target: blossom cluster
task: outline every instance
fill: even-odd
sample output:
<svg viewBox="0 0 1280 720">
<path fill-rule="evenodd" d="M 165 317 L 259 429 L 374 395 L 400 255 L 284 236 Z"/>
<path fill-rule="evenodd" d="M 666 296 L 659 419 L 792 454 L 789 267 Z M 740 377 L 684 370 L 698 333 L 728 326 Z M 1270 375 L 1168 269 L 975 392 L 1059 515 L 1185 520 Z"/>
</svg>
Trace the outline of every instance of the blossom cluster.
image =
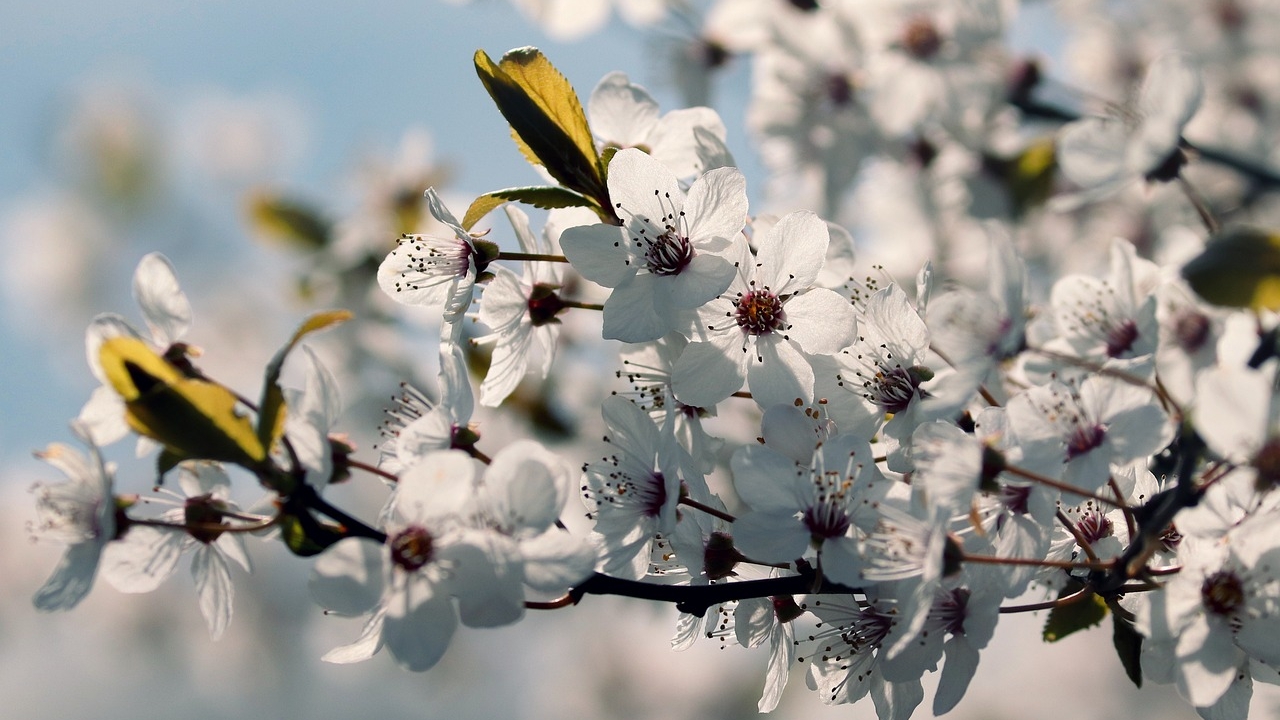
<svg viewBox="0 0 1280 720">
<path fill-rule="evenodd" d="M 1245 718 L 1254 680 L 1280 683 L 1280 441 L 1277 437 L 1276 235 L 1244 222 L 1266 223 L 1275 174 L 1183 137 L 1209 97 L 1201 65 L 1240 62 L 1187 49 L 1153 53 L 1128 106 L 1094 117 L 1047 103 L 1038 65 L 1004 53 L 1005 3 L 725 3 L 706 14 L 720 49 L 753 52 L 755 85 L 747 118 L 772 177 L 762 189 L 777 212 L 752 211 L 748 182 L 727 149 L 725 122 L 708 106 L 663 112 L 649 93 L 620 72 L 604 76 L 583 109 L 538 51 L 524 47 L 494 63 L 478 52 L 476 67 L 525 154 L 559 185 L 498 191 L 479 198 L 460 218 L 433 187 L 424 193 L 431 227 L 387 243 L 375 280 L 388 299 L 438 322 L 439 392 L 406 388 L 383 426 L 378 463 L 360 461 L 340 433 L 337 381 L 302 338 L 346 319 L 334 312 L 312 315 L 267 366 L 260 402 L 249 401 L 205 375 L 187 336 L 193 314 L 167 259 L 151 254 L 138 265 L 134 289 L 148 332 L 113 314 L 95 318 L 85 338 L 90 369 L 102 383 L 73 424 L 91 454 L 56 444 L 40 454 L 69 480 L 38 489 L 36 534 L 67 543 L 66 556 L 34 600 L 42 611 L 73 608 L 99 575 L 124 593 L 153 590 L 189 550 L 201 611 L 216 638 L 232 619 L 231 566 L 250 568 L 244 535 L 260 535 L 314 561 L 310 590 L 325 611 L 364 619 L 362 634 L 324 657 L 339 664 L 364 660 L 384 649 L 407 670 L 428 670 L 440 660 L 457 628 L 511 625 L 532 609 L 566 608 L 595 593 L 673 602 L 682 611 L 671 644 L 681 650 L 701 637 L 769 650 L 760 711 L 774 710 L 794 669 L 826 704 L 872 699 L 880 718 L 907 719 L 924 700 L 923 675 L 940 672 L 931 710 L 943 715 L 962 700 L 1002 613 L 1047 611 L 1046 640 L 1112 618 L 1119 665 L 1132 679 L 1171 684 L 1206 718 Z M 578 419 L 592 443 L 488 442 L 476 409 L 512 409 L 525 384 L 569 381 L 558 353 L 586 342 L 593 313 L 618 383 Z M 99 449 L 132 433 L 183 493 L 121 494 Z M 883 265 L 856 258 L 893 251 L 896 238 L 866 248 L 854 236 L 894 211 L 920 223 L 932 260 L 908 246 Z M 326 488 L 362 473 L 387 492 L 376 520 L 359 520 L 325 499 Z M 519 251 L 507 251 L 476 223 L 506 200 L 551 207 L 543 226 L 513 204 L 503 206 Z M 879 174 L 906 192 L 873 209 L 855 179 Z M 1248 180 L 1201 194 L 1196 173 L 1208 162 Z M 228 492 L 237 473 L 253 477 L 267 498 L 242 510 Z M 1139 219 L 1139 237 L 1096 237 L 1112 212 Z M 302 389 L 280 387 L 284 364 L 301 368 Z"/>
</svg>

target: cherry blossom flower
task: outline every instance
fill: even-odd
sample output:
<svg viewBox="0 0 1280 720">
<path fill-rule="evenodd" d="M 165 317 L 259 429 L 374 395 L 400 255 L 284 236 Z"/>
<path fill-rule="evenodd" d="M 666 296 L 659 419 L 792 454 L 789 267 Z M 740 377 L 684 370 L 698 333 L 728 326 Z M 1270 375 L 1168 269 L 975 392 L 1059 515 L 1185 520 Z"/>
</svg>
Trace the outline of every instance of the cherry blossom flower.
<svg viewBox="0 0 1280 720">
<path fill-rule="evenodd" d="M 473 509 L 475 461 L 459 451 L 433 453 L 401 475 L 386 520 L 386 542 L 374 553 L 368 540 L 352 537 L 339 542 L 318 559 L 311 580 L 312 594 L 321 605 L 343 614 L 370 613 L 359 640 L 331 651 L 322 658 L 329 662 L 348 663 L 366 660 L 385 646 L 399 665 L 416 672 L 432 668 L 447 648 L 460 618 L 470 626 L 491 626 L 511 623 L 523 613 L 523 602 L 512 544 L 493 532 L 470 527 L 465 521 Z"/>
<path fill-rule="evenodd" d="M 1069 124 L 1061 131 L 1058 147 L 1058 163 L 1064 175 L 1082 189 L 1080 194 L 1058 202 L 1062 205 L 1076 204 L 1102 198 L 1139 179 L 1168 181 L 1175 177 L 1187 159 L 1180 148 L 1182 130 L 1199 108 L 1203 89 L 1199 73 L 1186 55 L 1170 52 L 1152 61 L 1133 107 L 1118 117 L 1089 117 Z"/>
<path fill-rule="evenodd" d="M 565 229 L 560 240 L 565 254 L 576 270 L 587 279 L 614 290 L 604 304 L 603 337 L 628 342 L 648 342 L 680 327 L 683 312 L 695 310 L 725 290 L 736 274 L 725 254 L 739 239 L 746 220 L 747 202 L 744 178 L 736 168 L 718 168 L 698 178 L 685 198 L 672 171 L 640 150 L 631 148 L 619 151 L 609 163 L 608 190 L 624 227 L 602 224 Z"/>
<path fill-rule="evenodd" d="M 73 422 L 72 429 L 89 448 L 88 458 L 72 447 L 55 442 L 36 455 L 63 473 L 68 481 L 52 485 L 40 484 L 35 487 L 38 518 L 32 529 L 36 537 L 65 543 L 67 548 L 54 572 L 36 593 L 32 601 L 37 609 L 44 612 L 72 609 L 88 594 L 96 577 L 104 547 L 117 537 L 116 499 L 113 495 L 114 469 L 105 464 L 86 427 Z"/>
<path fill-rule="evenodd" d="M 526 262 L 522 278 L 506 268 L 495 268 L 493 279 L 486 285 L 480 306 L 479 320 L 494 331 L 473 340 L 478 344 L 492 344 L 491 363 L 480 388 L 480 405 L 495 408 L 512 392 L 526 375 L 545 378 L 554 360 L 559 329 L 558 312 L 564 308 L 556 292 L 560 286 L 560 272 L 554 263 Z M 551 250 L 549 241 L 537 239 L 530 229 L 527 215 L 509 204 L 504 208 L 524 253 L 548 254 Z"/>
<path fill-rule="evenodd" d="M 441 346 L 439 383 L 441 396 L 438 402 L 431 402 L 422 393 L 407 385 L 397 399 L 397 405 L 388 411 L 388 419 L 381 429 L 384 440 L 380 446 L 380 467 L 391 473 L 397 473 L 415 464 L 434 451 L 472 447 L 479 436 L 469 423 L 474 409 L 474 398 L 462 349 L 456 344 L 446 343 Z"/>
<path fill-rule="evenodd" d="M 856 702 L 871 694 L 879 718 L 883 720 L 908 720 L 925 695 L 918 675 L 912 679 L 888 680 L 881 646 L 896 622 L 896 610 L 892 602 L 871 597 L 863 604 L 851 597 L 808 596 L 801 604 L 822 621 L 810 639 L 812 651 L 805 659 L 809 665 L 807 682 L 825 704 L 843 704 Z"/>
<path fill-rule="evenodd" d="M 746 381 L 758 405 L 764 407 L 796 401 L 812 402 L 814 393 L 814 372 L 807 354 L 832 354 L 849 345 L 855 337 L 857 322 L 852 306 L 835 292 L 813 286 L 824 263 L 829 237 L 826 224 L 811 212 L 800 211 L 782 218 L 763 238 L 754 261 L 743 251 L 737 257 L 738 270 L 727 290 L 698 310 L 698 321 L 691 342 L 673 368 L 673 387 L 678 400 L 694 406 L 712 406 L 731 395 Z"/>
<path fill-rule="evenodd" d="M 646 89 L 631 82 L 625 73 L 614 72 L 605 76 L 591 93 L 587 109 L 591 130 L 604 148 L 638 148 L 651 156 L 682 180 L 694 177 L 709 169 L 700 162 L 699 144 L 712 139 L 722 144 L 726 135 L 725 127 L 717 112 L 704 106 L 675 110 L 660 116 L 659 106 Z"/>
<path fill-rule="evenodd" d="M 377 275 L 378 284 L 389 297 L 402 304 L 425 307 L 442 313 L 446 323 L 454 328 L 470 306 L 475 283 L 480 273 L 496 255 L 496 247 L 466 232 L 432 187 L 426 190 L 429 210 L 434 217 L 454 232 L 453 237 L 437 237 L 426 235 L 407 235 L 399 239 L 398 247 L 390 252 L 380 265 Z"/>
<path fill-rule="evenodd" d="M 603 572 L 633 579 L 643 578 L 648 568 L 649 550 L 656 536 L 671 536 L 675 531 L 677 519 L 676 508 L 684 483 L 704 485 L 702 476 L 690 468 L 691 461 L 676 441 L 670 422 L 658 428 L 647 413 L 625 398 L 612 396 L 605 400 L 602 410 L 608 432 L 604 439 L 611 448 L 609 454 L 584 466 L 585 480 L 582 490 L 596 521 L 595 532 L 601 537 L 603 546 L 601 562 Z"/>
<path fill-rule="evenodd" d="M 230 478 L 217 463 L 183 463 L 178 482 L 183 494 L 178 502 L 182 504 L 157 518 L 176 527 L 166 528 L 132 523 L 120 541 L 111 545 L 105 554 L 102 572 L 106 580 L 119 591 L 130 593 L 152 592 L 174 571 L 181 555 L 191 552 L 191 569 L 200 608 L 213 639 L 221 637 L 232 617 L 234 592 L 229 567 L 234 562 L 247 572 L 252 571 L 241 534 L 216 530 L 208 526 L 225 525 L 224 514 L 238 512 L 236 505 L 229 500 Z M 177 527 L 186 524 L 199 525 L 198 529 L 183 530 Z"/>
<path fill-rule="evenodd" d="M 1280 580 L 1273 565 L 1278 549 L 1270 517 L 1260 515 L 1232 530 L 1222 542 L 1184 538 L 1178 553 L 1182 568 L 1159 593 L 1148 594 L 1148 602 L 1139 605 L 1136 624 L 1151 645 L 1143 654 L 1143 672 L 1157 681 L 1176 682 L 1179 690 L 1191 703 L 1202 710 L 1215 705 L 1244 680 L 1248 680 L 1250 657 L 1274 667 L 1280 663 L 1280 626 L 1276 613 L 1280 597 Z"/>
<path fill-rule="evenodd" d="M 819 444 L 810 440 L 810 459 L 803 464 L 765 444 L 742 447 L 732 458 L 735 488 L 752 510 L 739 516 L 734 526 L 736 545 L 745 555 L 759 562 L 791 563 L 803 557 L 810 547 L 817 549 L 819 569 L 832 581 L 853 586 L 863 581 L 864 560 L 860 546 L 862 537 L 879 519 L 878 509 L 889 484 L 877 468 L 868 442 L 852 436 L 838 435 Z"/>
<path fill-rule="evenodd" d="M 1017 429 L 1017 437 L 1027 455 L 1054 459 L 1058 463 L 1054 475 L 1087 492 L 1095 492 L 1110 479 L 1112 464 L 1125 464 L 1150 455 L 1165 447 L 1173 437 L 1173 424 L 1157 403 L 1151 390 L 1109 376 L 1092 376 L 1081 383 L 1078 393 L 1059 381 L 1031 388 L 1011 400 L 1008 407 L 1009 424 Z"/>
</svg>

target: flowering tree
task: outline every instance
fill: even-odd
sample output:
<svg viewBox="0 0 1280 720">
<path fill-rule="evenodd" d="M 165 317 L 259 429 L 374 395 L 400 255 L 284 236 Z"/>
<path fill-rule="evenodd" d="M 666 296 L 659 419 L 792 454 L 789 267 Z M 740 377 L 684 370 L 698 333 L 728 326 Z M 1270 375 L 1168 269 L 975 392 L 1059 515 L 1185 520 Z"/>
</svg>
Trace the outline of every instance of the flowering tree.
<svg viewBox="0 0 1280 720">
<path fill-rule="evenodd" d="M 365 619 L 362 633 L 324 659 L 349 664 L 385 651 L 407 670 L 427 671 L 441 659 L 458 627 L 508 626 L 532 611 L 569 611 L 589 595 L 623 595 L 677 606 L 676 649 L 708 636 L 770 650 L 759 710 L 772 711 L 794 668 L 826 704 L 872 699 L 880 718 L 909 718 L 924 699 L 921 677 L 942 670 L 931 708 L 943 715 L 962 699 L 1001 614 L 1044 611 L 1047 642 L 1108 621 L 1121 669 L 1132 681 L 1171 684 L 1206 718 L 1245 718 L 1255 680 L 1280 682 L 1280 537 L 1277 390 L 1280 234 L 1268 230 L 1280 177 L 1260 156 L 1277 99 L 1269 86 L 1213 87 L 1274 50 L 1248 41 L 1280 21 L 1272 12 L 1225 0 L 1200 20 L 1219 35 L 1211 43 L 1189 31 L 1134 57 L 1136 90 L 1100 114 L 1067 102 L 1036 61 L 1012 55 L 1002 43 L 1012 9 L 1000 2 L 721 2 L 707 9 L 702 34 L 683 47 L 691 94 L 733 53 L 751 54 L 755 82 L 747 120 L 771 177 L 747 178 L 734 164 L 720 115 L 704 106 L 662 112 L 647 91 L 619 73 L 605 75 L 586 103 L 538 49 L 474 55 L 475 70 L 523 154 L 549 184 L 492 190 L 455 212 L 433 187 L 394 186 L 360 234 L 275 195 L 254 198 L 260 223 L 306 248 L 346 309 L 312 313 L 263 368 L 260 388 L 233 389 L 202 369 L 202 352 L 184 341 L 194 316 L 170 262 L 156 253 L 141 259 L 133 283 L 146 332 L 113 313 L 95 318 L 85 337 L 90 370 L 101 383 L 72 425 L 88 451 L 56 443 L 39 454 L 67 478 L 38 488 L 36 533 L 67 543 L 65 556 L 33 600 L 39 610 L 70 610 L 100 576 L 124 593 L 154 590 L 189 550 L 200 609 L 216 639 L 232 620 L 231 566 L 250 567 L 247 534 L 312 560 L 311 594 L 326 611 Z M 399 311 L 429 313 L 438 332 L 439 380 L 435 392 L 406 386 L 383 424 L 379 459 L 361 459 L 343 433 L 338 381 L 304 339 L 353 326 L 392 328 Z M 548 411 L 583 363 L 613 363 L 614 391 L 567 422 Z M 101 450 L 131 434 L 156 467 L 148 478 L 119 478 Z M 386 496 L 381 513 L 360 518 L 325 496 L 331 484 L 365 482 Z M 478 403 L 526 420 L 531 437 L 493 443 L 472 419 Z M 1213 113 L 1217 126 L 1250 127 L 1249 137 L 1186 137 L 1197 113 Z M 570 17 L 554 3 L 525 3 L 562 33 L 574 30 Z M 499 228 L 476 229 L 501 206 L 519 250 L 504 249 Z M 231 487 L 257 485 L 266 498 L 244 509 L 231 501 Z M 666 5 L 622 3 L 635 18 L 657 18 Z M 747 190 L 758 183 L 775 214 L 750 209 Z M 897 235 L 908 218 L 925 251 Z M 347 364 L 373 362 L 352 347 Z M 875 198 L 879 180 L 896 194 Z"/>
</svg>

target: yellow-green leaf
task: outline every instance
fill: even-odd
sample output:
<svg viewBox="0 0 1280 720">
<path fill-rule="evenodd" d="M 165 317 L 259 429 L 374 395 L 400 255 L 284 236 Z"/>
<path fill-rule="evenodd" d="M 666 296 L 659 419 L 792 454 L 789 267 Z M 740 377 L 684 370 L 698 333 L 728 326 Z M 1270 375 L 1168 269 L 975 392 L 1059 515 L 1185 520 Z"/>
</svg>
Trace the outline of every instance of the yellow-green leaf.
<svg viewBox="0 0 1280 720">
<path fill-rule="evenodd" d="M 580 194 L 566 188 L 553 186 L 529 186 L 504 189 L 490 192 L 476 198 L 468 209 L 462 221 L 462 228 L 469 230 L 481 219 L 490 212 L 506 202 L 519 202 L 543 209 L 570 207 L 597 207 L 594 202 Z"/>
<path fill-rule="evenodd" d="M 138 433 L 161 442 L 172 458 L 217 460 L 252 467 L 261 463 L 267 456 L 250 422 L 239 410 L 237 398 L 229 389 L 208 381 L 186 377 L 137 337 L 115 337 L 104 341 L 99 351 L 100 363 L 111 385 L 126 402 L 126 422 Z"/>
<path fill-rule="evenodd" d="M 1108 614 L 1108 608 L 1105 600 L 1096 594 L 1092 594 L 1088 597 L 1069 604 L 1057 606 L 1051 610 L 1043 631 L 1043 639 L 1047 642 L 1055 642 L 1075 632 L 1098 625 Z M 1064 596 L 1071 593 L 1074 588 L 1069 587 Z"/>
<path fill-rule="evenodd" d="M 607 191 L 599 170 L 599 158 L 581 105 L 572 87 L 559 71 L 535 48 L 520 48 L 507 52 L 496 65 L 482 49 L 475 52 L 474 61 L 477 72 L 487 91 L 510 126 L 521 151 L 531 163 L 542 165 L 561 185 L 601 202 L 607 198 Z"/>
<path fill-rule="evenodd" d="M 1182 275 L 1199 296 L 1211 304 L 1228 307 L 1275 310 L 1280 310 L 1280 234 L 1249 226 L 1235 226 L 1223 230 L 1209 240 L 1203 252 L 1182 268 Z"/>
<path fill-rule="evenodd" d="M 1006 174 L 1010 194 L 1016 215 L 1020 215 L 1033 208 L 1041 205 L 1052 195 L 1057 164 L 1055 141 L 1051 138 L 1043 138 L 1033 142 L 1009 163 Z"/>
<path fill-rule="evenodd" d="M 271 448 L 282 434 L 286 417 L 284 396 L 278 382 L 287 355 L 300 340 L 308 334 L 346 321 L 352 317 L 352 312 L 344 310 L 333 310 L 314 314 L 302 323 L 289 340 L 273 357 L 266 369 L 262 398 L 259 407 L 259 414 L 257 430 L 257 439 L 263 447 Z"/>
<path fill-rule="evenodd" d="M 317 250 L 327 246 L 331 237 L 331 225 L 317 210 L 300 202 L 267 192 L 257 192 L 250 196 L 248 203 L 248 215 L 253 224 L 264 236 L 309 250 Z"/>
</svg>

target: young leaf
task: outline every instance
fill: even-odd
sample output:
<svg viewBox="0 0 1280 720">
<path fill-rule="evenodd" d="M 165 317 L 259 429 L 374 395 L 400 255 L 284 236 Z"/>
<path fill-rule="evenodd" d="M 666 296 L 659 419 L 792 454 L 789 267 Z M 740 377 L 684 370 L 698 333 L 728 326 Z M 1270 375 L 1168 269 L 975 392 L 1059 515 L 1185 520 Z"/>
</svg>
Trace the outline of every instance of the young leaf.
<svg viewBox="0 0 1280 720">
<path fill-rule="evenodd" d="M 503 189 L 489 192 L 476 198 L 468 209 L 462 221 L 462 227 L 468 231 L 482 218 L 494 209 L 506 202 L 513 201 L 523 203 L 544 209 L 571 207 L 597 207 L 595 202 L 578 193 L 566 188 L 551 186 L 529 186 Z"/>
<path fill-rule="evenodd" d="M 1132 623 L 1121 617 L 1119 613 L 1112 613 L 1113 627 L 1113 644 L 1127 676 L 1140 689 L 1142 685 L 1142 675 L 1140 659 L 1143 637 L 1134 627 Z"/>
<path fill-rule="evenodd" d="M 1047 642 L 1056 642 L 1077 631 L 1098 625 L 1107 614 L 1108 610 L 1105 600 L 1095 594 L 1078 601 L 1053 608 L 1050 612 L 1042 633 L 1043 639 Z M 1069 586 L 1063 596 L 1075 590 Z"/>
<path fill-rule="evenodd" d="M 267 237 L 294 245 L 306 250 L 317 250 L 327 246 L 331 238 L 331 223 L 313 208 L 302 203 L 266 192 L 259 192 L 251 196 L 248 203 L 249 216 L 255 227 Z"/>
<path fill-rule="evenodd" d="M 135 337 L 121 336 L 104 341 L 99 351 L 100 363 L 111 385 L 125 401 L 127 422 L 138 433 L 161 442 L 165 447 L 161 468 L 178 459 L 202 459 L 224 461 L 252 468 L 259 466 L 267 455 L 247 417 L 240 413 L 235 395 L 223 386 L 203 380 L 185 377 L 178 369 L 158 355 L 143 341 Z"/>
<path fill-rule="evenodd" d="M 1224 230 L 1209 240 L 1203 252 L 1184 266 L 1181 273 L 1194 290 L 1206 301 L 1214 305 L 1242 308 L 1280 310 L 1280 235 L 1257 228 L 1244 226 L 1235 226 Z"/>
<path fill-rule="evenodd" d="M 259 408 L 258 424 L 256 430 L 257 439 L 264 448 L 271 448 L 282 433 L 286 416 L 283 392 L 278 383 L 285 359 L 294 346 L 307 334 L 345 321 L 353 317 L 351 312 L 344 310 L 317 313 L 311 316 L 298 328 L 290 339 L 273 357 L 267 367 L 264 382 L 263 393 Z"/>
<path fill-rule="evenodd" d="M 511 127 L 518 146 L 531 163 L 542 165 L 562 185 L 595 200 L 602 205 L 607 205 L 607 189 L 599 171 L 599 159 L 582 107 L 571 85 L 537 49 L 525 47 L 509 51 L 497 65 L 481 49 L 475 53 L 474 62 L 478 74 L 487 91 Z"/>
</svg>

